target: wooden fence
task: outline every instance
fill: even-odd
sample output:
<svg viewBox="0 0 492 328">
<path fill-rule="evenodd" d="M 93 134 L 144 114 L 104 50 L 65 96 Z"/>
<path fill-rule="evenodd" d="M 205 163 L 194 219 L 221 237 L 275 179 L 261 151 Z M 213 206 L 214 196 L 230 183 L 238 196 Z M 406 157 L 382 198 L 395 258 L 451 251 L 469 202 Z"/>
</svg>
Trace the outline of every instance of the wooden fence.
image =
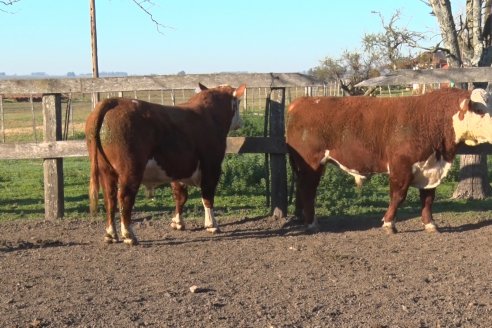
<svg viewBox="0 0 492 328">
<path fill-rule="evenodd" d="M 287 186 L 286 151 L 284 132 L 284 118 L 286 94 L 285 88 L 294 86 L 310 88 L 314 82 L 303 74 L 238 74 L 166 76 L 84 79 L 4 80 L 0 82 L 0 95 L 17 94 L 42 94 L 43 128 L 43 141 L 39 143 L 30 143 L 0 144 L 0 159 L 43 159 L 44 181 L 45 215 L 46 220 L 64 217 L 64 192 L 63 157 L 88 157 L 85 141 L 62 141 L 62 94 L 71 93 L 91 94 L 98 92 L 114 92 L 183 89 L 195 88 L 199 82 L 211 86 L 222 84 L 238 85 L 242 83 L 252 86 L 268 88 L 272 96 L 267 98 L 268 116 L 268 137 L 228 137 L 226 153 L 268 153 L 270 178 L 270 203 L 272 214 L 278 217 L 284 217 L 287 213 Z"/>
</svg>

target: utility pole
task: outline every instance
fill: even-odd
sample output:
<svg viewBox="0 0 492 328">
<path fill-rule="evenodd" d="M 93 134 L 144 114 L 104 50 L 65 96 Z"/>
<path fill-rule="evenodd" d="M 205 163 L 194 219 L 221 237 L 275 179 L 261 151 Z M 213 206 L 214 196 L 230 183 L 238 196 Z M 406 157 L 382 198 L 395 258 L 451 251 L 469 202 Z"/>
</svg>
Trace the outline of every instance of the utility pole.
<svg viewBox="0 0 492 328">
<path fill-rule="evenodd" d="M 96 15 L 95 0 L 89 0 L 90 4 L 90 9 L 91 31 L 91 39 L 92 61 L 92 78 L 99 78 L 98 60 L 97 49 L 97 42 L 96 19 Z M 94 108 L 96 103 L 99 101 L 99 93 L 96 92 L 92 94 L 92 108 Z"/>
</svg>

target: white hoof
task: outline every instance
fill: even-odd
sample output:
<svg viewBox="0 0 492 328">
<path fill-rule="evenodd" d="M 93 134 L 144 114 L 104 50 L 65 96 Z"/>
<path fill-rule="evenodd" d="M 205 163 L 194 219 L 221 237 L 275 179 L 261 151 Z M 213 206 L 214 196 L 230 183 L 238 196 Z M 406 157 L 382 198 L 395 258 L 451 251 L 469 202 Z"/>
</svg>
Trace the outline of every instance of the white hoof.
<svg viewBox="0 0 492 328">
<path fill-rule="evenodd" d="M 314 221 L 314 222 L 306 226 L 306 231 L 310 233 L 316 233 L 320 231 L 320 229 L 319 225 L 317 221 Z"/>
<path fill-rule="evenodd" d="M 437 226 L 432 222 L 431 222 L 427 224 L 424 224 L 424 231 L 428 233 L 438 233 L 439 231 Z"/>
<path fill-rule="evenodd" d="M 397 230 L 394 222 L 392 221 L 390 222 L 384 222 L 382 226 L 383 231 L 387 234 L 389 235 L 397 233 Z"/>
<path fill-rule="evenodd" d="M 207 227 L 206 230 L 208 232 L 213 233 L 211 234 L 220 233 L 220 229 L 217 227 Z"/>
<path fill-rule="evenodd" d="M 170 224 L 171 228 L 172 228 L 176 230 L 183 230 L 185 229 L 185 225 L 183 224 L 178 223 L 174 222 L 173 222 Z"/>
<path fill-rule="evenodd" d="M 124 238 L 123 241 L 126 245 L 133 246 L 138 245 L 138 242 L 136 238 L 134 237 L 132 238 Z"/>
</svg>

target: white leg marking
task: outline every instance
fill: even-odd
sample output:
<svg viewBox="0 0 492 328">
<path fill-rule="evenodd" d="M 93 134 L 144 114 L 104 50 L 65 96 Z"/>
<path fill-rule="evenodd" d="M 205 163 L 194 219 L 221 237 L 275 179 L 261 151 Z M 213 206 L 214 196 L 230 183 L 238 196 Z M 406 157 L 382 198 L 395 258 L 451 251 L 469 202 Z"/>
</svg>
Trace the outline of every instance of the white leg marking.
<svg viewBox="0 0 492 328">
<path fill-rule="evenodd" d="M 393 234 L 397 232 L 396 228 L 395 223 L 394 221 L 388 222 L 386 222 L 384 218 L 382 219 L 383 223 L 382 227 L 384 231 L 388 234 Z"/>
<path fill-rule="evenodd" d="M 427 232 L 431 233 L 436 232 L 438 231 L 437 226 L 432 220 L 430 223 L 426 224 L 424 224 L 424 230 Z"/>
<path fill-rule="evenodd" d="M 113 228 L 113 225 L 110 225 L 110 226 L 106 228 L 106 234 L 104 238 L 104 241 L 108 243 L 112 243 L 117 242 L 117 237 L 115 232 Z"/>
<path fill-rule="evenodd" d="M 121 221 L 121 233 L 123 240 L 124 243 L 127 244 L 132 245 L 137 243 L 135 235 L 131 226 L 130 226 L 127 228 Z"/>
<path fill-rule="evenodd" d="M 179 230 L 183 230 L 185 229 L 184 220 L 182 216 L 178 213 L 172 218 L 171 227 L 174 229 Z"/>
<path fill-rule="evenodd" d="M 213 208 L 207 208 L 203 202 L 203 198 L 202 201 L 204 208 L 205 213 L 204 226 L 208 232 L 214 233 L 219 232 L 219 228 L 217 223 L 215 219 Z"/>
<path fill-rule="evenodd" d="M 306 227 L 307 231 L 312 232 L 318 232 L 320 230 L 319 225 L 318 218 L 316 217 L 314 217 L 313 222 Z"/>
</svg>

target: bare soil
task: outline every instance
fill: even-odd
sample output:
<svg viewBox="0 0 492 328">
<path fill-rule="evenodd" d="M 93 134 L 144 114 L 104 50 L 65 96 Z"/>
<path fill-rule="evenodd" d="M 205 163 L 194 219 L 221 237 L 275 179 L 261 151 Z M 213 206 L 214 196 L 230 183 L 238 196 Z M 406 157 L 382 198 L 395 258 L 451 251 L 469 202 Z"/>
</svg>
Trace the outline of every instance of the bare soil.
<svg viewBox="0 0 492 328">
<path fill-rule="evenodd" d="M 320 233 L 307 235 L 302 228 L 282 219 L 260 218 L 222 219 L 222 234 L 211 235 L 201 229 L 198 223 L 189 222 L 187 231 L 172 231 L 167 220 L 137 219 L 135 230 L 141 241 L 139 246 L 129 247 L 121 243 L 109 245 L 103 244 L 103 222 L 64 220 L 53 222 L 40 220 L 4 222 L 0 224 L 0 327 L 492 327 L 492 222 L 489 212 L 438 214 L 436 220 L 442 229 L 440 234 L 424 234 L 418 217 L 397 222 L 398 234 L 390 236 L 382 234 L 379 218 L 322 218 Z"/>
</svg>

